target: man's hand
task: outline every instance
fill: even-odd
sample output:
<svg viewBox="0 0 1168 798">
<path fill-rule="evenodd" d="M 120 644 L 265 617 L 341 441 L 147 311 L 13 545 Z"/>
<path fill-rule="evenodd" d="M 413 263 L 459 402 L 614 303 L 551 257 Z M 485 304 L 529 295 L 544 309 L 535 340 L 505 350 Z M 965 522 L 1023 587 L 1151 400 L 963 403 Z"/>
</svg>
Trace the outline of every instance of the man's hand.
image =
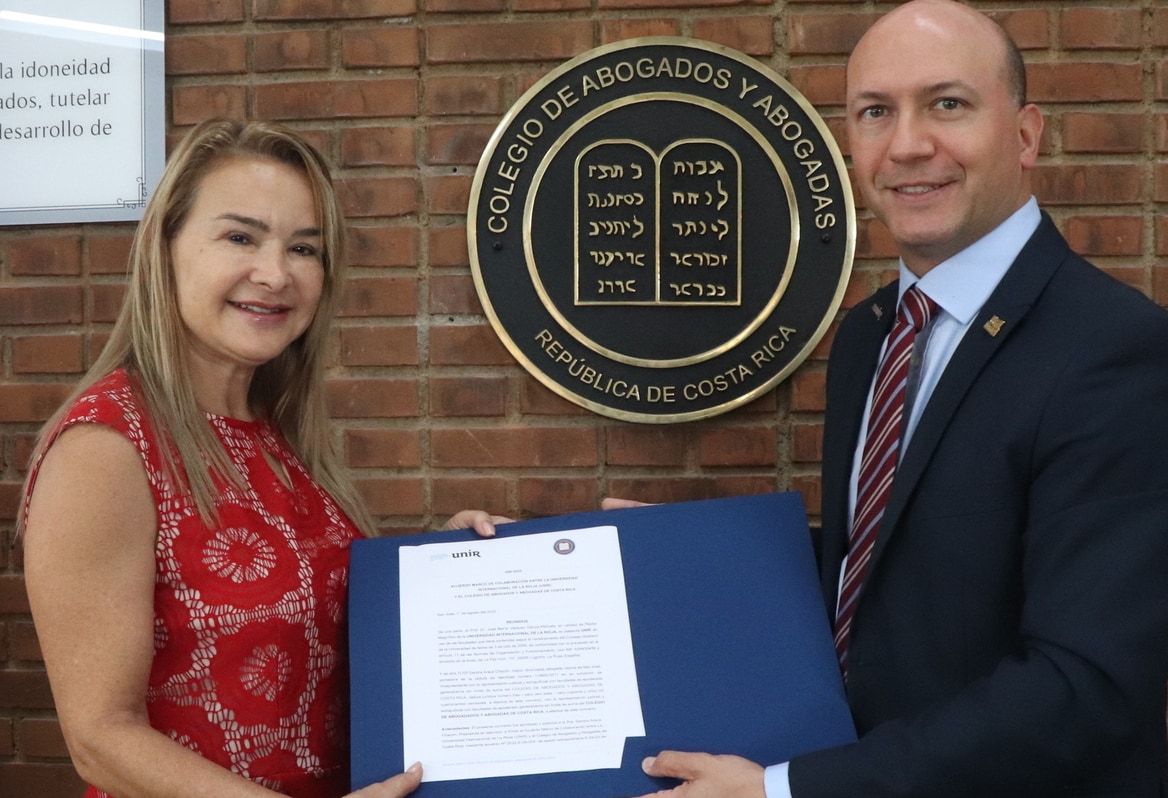
<svg viewBox="0 0 1168 798">
<path fill-rule="evenodd" d="M 660 798 L 765 798 L 764 771 L 762 766 L 738 756 L 718 755 L 664 751 L 656 757 L 646 758 L 642 764 L 643 771 L 651 776 L 682 779 L 683 783 L 674 788 L 651 794 Z"/>
</svg>

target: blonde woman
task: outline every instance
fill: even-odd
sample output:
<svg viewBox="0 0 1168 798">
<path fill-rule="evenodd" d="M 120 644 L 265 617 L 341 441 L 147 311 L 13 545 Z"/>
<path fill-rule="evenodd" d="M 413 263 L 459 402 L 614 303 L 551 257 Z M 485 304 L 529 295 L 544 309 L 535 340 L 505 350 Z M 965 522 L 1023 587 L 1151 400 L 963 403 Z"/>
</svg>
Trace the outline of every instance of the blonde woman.
<svg viewBox="0 0 1168 798">
<path fill-rule="evenodd" d="M 282 127 L 215 120 L 196 127 L 176 149 L 134 237 L 128 297 L 106 348 L 71 398 L 45 426 L 26 488 L 22 526 L 28 594 L 62 726 L 75 766 L 91 785 L 87 798 L 292 796 L 334 798 L 348 794 L 347 695 L 344 612 L 349 542 L 373 526 L 333 452 L 322 392 L 322 360 L 343 277 L 343 226 L 327 165 L 311 146 Z M 364 798 L 395 798 L 411 792 L 421 780 L 420 765 L 352 795 Z M 467 511 L 448 523 L 493 533 L 491 516 Z"/>
</svg>

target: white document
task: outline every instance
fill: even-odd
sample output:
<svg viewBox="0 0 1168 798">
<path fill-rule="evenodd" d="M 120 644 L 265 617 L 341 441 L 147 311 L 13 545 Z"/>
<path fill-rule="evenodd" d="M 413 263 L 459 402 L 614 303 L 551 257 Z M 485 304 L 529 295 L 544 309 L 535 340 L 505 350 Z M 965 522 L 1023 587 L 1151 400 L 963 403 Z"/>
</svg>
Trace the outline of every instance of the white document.
<svg viewBox="0 0 1168 798">
<path fill-rule="evenodd" d="M 645 735 L 635 668 L 617 529 L 609 526 L 459 543 L 439 543 L 400 548 L 400 585 L 404 763 L 423 762 L 425 782 L 599 769 L 620 767 L 625 738 Z"/>
</svg>

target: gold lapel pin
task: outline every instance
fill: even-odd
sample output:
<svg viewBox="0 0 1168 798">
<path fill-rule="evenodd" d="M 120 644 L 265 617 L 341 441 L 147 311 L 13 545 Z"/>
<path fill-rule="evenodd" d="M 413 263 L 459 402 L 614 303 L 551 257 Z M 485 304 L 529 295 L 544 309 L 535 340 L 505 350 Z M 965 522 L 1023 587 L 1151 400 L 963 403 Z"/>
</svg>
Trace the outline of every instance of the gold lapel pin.
<svg viewBox="0 0 1168 798">
<path fill-rule="evenodd" d="M 995 314 L 992 318 L 985 323 L 984 328 L 991 337 L 996 337 L 1001 330 L 1005 323 L 1006 322 Z"/>
</svg>

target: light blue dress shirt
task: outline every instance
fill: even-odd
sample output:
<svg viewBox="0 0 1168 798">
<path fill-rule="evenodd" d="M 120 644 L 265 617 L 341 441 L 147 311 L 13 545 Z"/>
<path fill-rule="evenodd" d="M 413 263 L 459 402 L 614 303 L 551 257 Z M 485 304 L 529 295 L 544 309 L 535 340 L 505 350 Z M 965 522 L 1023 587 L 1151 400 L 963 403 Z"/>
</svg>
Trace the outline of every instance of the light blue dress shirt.
<svg viewBox="0 0 1168 798">
<path fill-rule="evenodd" d="M 959 253 L 937 265 L 919 279 L 901 261 L 899 266 L 898 300 L 915 284 L 939 306 L 940 311 L 926 330 L 917 390 L 905 428 L 901 451 L 905 448 L 940 377 L 965 333 L 1039 224 L 1042 217 L 1036 199 L 1032 197 L 1023 206 L 987 235 Z M 858 474 L 872 398 L 870 387 L 865 407 L 850 480 L 848 522 L 850 527 L 856 501 Z M 792 798 L 787 772 L 788 763 L 767 767 L 765 774 L 766 798 Z"/>
</svg>

